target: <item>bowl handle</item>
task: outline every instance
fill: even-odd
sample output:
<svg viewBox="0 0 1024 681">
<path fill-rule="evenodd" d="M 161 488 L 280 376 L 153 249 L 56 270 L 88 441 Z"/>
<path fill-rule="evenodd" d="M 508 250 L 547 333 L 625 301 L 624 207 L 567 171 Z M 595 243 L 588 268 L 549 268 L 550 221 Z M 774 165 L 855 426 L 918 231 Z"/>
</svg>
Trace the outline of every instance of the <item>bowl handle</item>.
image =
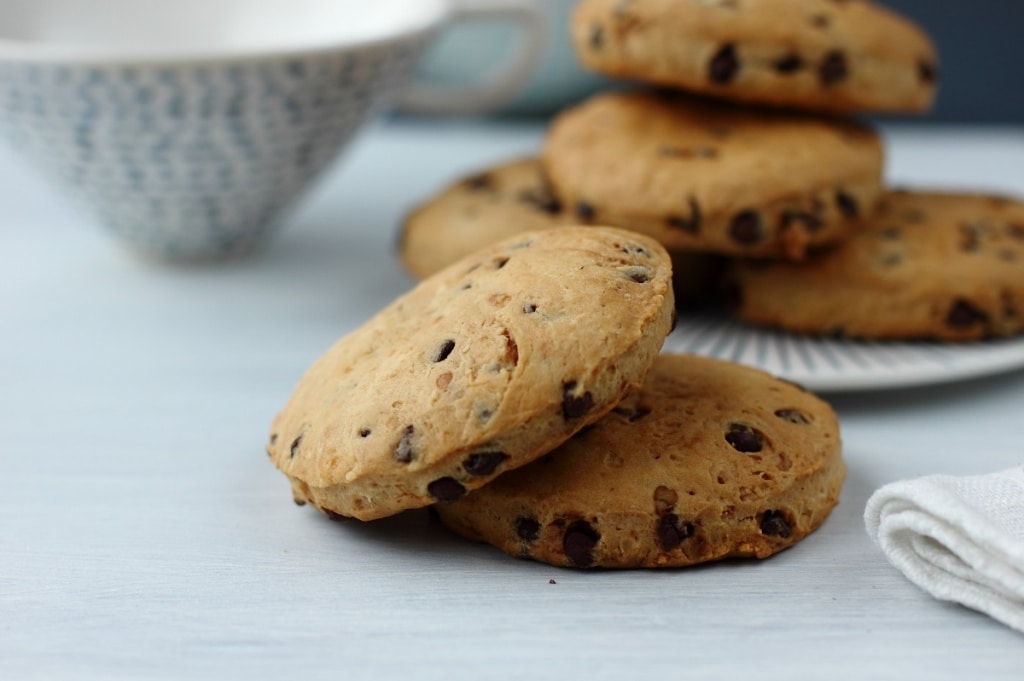
<svg viewBox="0 0 1024 681">
<path fill-rule="evenodd" d="M 485 4 L 478 0 L 455 0 L 446 25 L 465 22 L 489 21 L 510 22 L 518 25 L 519 30 L 515 47 L 502 66 L 492 75 L 485 80 L 461 86 L 441 86 L 413 82 L 398 98 L 398 108 L 409 113 L 439 115 L 478 115 L 494 111 L 509 103 L 523 91 L 544 57 L 549 35 L 547 16 L 538 0 L 488 0 Z"/>
</svg>

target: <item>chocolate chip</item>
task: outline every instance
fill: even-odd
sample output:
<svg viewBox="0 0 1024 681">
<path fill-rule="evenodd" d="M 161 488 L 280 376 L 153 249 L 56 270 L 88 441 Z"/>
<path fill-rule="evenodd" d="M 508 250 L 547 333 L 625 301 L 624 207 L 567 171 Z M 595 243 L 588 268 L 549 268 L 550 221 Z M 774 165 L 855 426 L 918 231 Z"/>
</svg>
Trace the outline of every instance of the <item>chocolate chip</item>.
<svg viewBox="0 0 1024 681">
<path fill-rule="evenodd" d="M 463 463 L 463 468 L 469 475 L 476 476 L 485 476 L 490 475 L 496 470 L 498 466 L 508 458 L 508 454 L 500 452 L 483 452 L 470 455 Z"/>
<path fill-rule="evenodd" d="M 369 436 L 370 435 L 372 431 L 368 428 L 361 428 L 358 433 L 361 438 L 365 438 Z"/>
<path fill-rule="evenodd" d="M 632 266 L 624 269 L 624 272 L 628 279 L 636 283 L 642 284 L 650 282 L 652 277 L 652 273 L 650 268 L 642 266 Z"/>
<path fill-rule="evenodd" d="M 592 554 L 593 550 L 600 538 L 600 534 L 586 521 L 578 520 L 568 526 L 563 537 L 563 551 L 573 565 L 580 567 L 586 567 L 592 565 L 594 559 Z"/>
<path fill-rule="evenodd" d="M 433 361 L 434 363 L 438 363 L 442 362 L 448 358 L 455 347 L 455 341 L 450 339 L 444 341 L 438 350 Z"/>
<path fill-rule="evenodd" d="M 953 305 L 948 313 L 946 321 L 947 325 L 953 328 L 962 329 L 968 328 L 988 321 L 988 316 L 983 312 L 966 300 L 958 299 Z"/>
<path fill-rule="evenodd" d="M 734 217 L 729 228 L 729 233 L 733 240 L 739 243 L 747 246 L 756 244 L 761 241 L 764 235 L 759 214 L 751 210 L 742 212 Z"/>
<path fill-rule="evenodd" d="M 692 195 L 688 199 L 690 215 L 686 217 L 676 216 L 670 216 L 667 220 L 667 225 L 671 228 L 676 228 L 695 235 L 701 231 L 702 216 L 699 204 Z"/>
<path fill-rule="evenodd" d="M 632 423 L 637 421 L 650 414 L 651 410 L 645 407 L 627 408 L 629 407 L 616 406 L 612 411 L 617 414 L 624 417 L 628 422 Z"/>
<path fill-rule="evenodd" d="M 620 251 L 629 255 L 637 255 L 649 259 L 652 257 L 650 251 L 646 248 L 638 244 L 630 244 L 620 248 Z"/>
<path fill-rule="evenodd" d="M 530 189 L 522 191 L 519 196 L 520 200 L 528 204 L 534 208 L 550 215 L 557 215 L 562 212 L 563 208 L 562 202 L 549 191 L 542 189 Z"/>
<path fill-rule="evenodd" d="M 902 220 L 909 224 L 918 224 L 927 220 L 928 216 L 922 209 L 909 209 L 902 212 L 901 217 Z"/>
<path fill-rule="evenodd" d="M 273 432 L 270 436 L 269 440 L 269 444 L 272 445 L 276 444 L 276 443 L 278 439 L 278 434 Z"/>
<path fill-rule="evenodd" d="M 579 201 L 576 206 L 576 215 L 585 222 L 590 222 L 594 220 L 596 216 L 596 210 L 593 205 L 585 201 Z"/>
<path fill-rule="evenodd" d="M 962 251 L 967 252 L 977 252 L 980 247 L 980 230 L 975 226 L 963 223 L 960 227 L 960 242 L 959 246 Z"/>
<path fill-rule="evenodd" d="M 774 412 L 775 416 L 791 424 L 805 425 L 811 423 L 810 418 L 801 411 L 794 409 L 779 409 Z"/>
<path fill-rule="evenodd" d="M 770 510 L 765 512 L 762 516 L 760 523 L 760 529 L 763 535 L 770 536 L 778 536 L 784 538 L 788 538 L 792 533 L 792 528 L 789 522 L 780 511 L 774 511 Z"/>
<path fill-rule="evenodd" d="M 526 304 L 523 308 L 523 312 L 527 314 L 532 314 L 537 312 L 538 306 L 532 303 L 530 304 Z"/>
<path fill-rule="evenodd" d="M 298 435 L 292 443 L 290 449 L 290 458 L 294 458 L 299 452 L 299 449 L 304 435 Z"/>
<path fill-rule="evenodd" d="M 795 224 L 802 224 L 806 232 L 813 233 L 821 230 L 824 224 L 821 218 L 813 214 L 803 211 L 788 211 L 783 214 L 782 223 L 782 227 L 786 229 Z"/>
<path fill-rule="evenodd" d="M 739 68 L 739 62 L 736 55 L 735 46 L 732 44 L 726 44 L 719 49 L 712 58 L 708 66 L 708 75 L 711 81 L 718 84 L 727 84 L 732 81 Z"/>
<path fill-rule="evenodd" d="M 483 173 L 469 178 L 465 180 L 464 185 L 471 191 L 486 191 L 494 189 L 494 181 L 493 176 L 487 173 Z"/>
<path fill-rule="evenodd" d="M 819 76 L 823 86 L 830 86 L 843 80 L 847 77 L 849 72 L 846 57 L 841 51 L 836 50 L 827 53 L 819 68 Z"/>
<path fill-rule="evenodd" d="M 452 502 L 456 501 L 466 494 L 466 488 L 459 482 L 453 478 L 449 477 L 446 477 L 435 480 L 427 485 L 427 492 L 438 501 L 443 502 Z"/>
<path fill-rule="evenodd" d="M 570 381 L 563 384 L 563 389 L 562 410 L 563 418 L 567 421 L 578 419 L 590 411 L 593 406 L 593 399 L 592 394 L 588 391 L 580 395 L 574 394 L 579 384 L 575 381 Z"/>
<path fill-rule="evenodd" d="M 510 259 L 509 257 L 499 257 L 494 260 L 492 264 L 495 270 L 500 270 L 506 266 Z"/>
<path fill-rule="evenodd" d="M 858 217 L 860 211 L 858 203 L 854 197 L 840 190 L 836 194 L 836 205 L 844 217 L 851 219 Z"/>
<path fill-rule="evenodd" d="M 692 523 L 686 522 L 681 523 L 677 515 L 673 513 L 667 513 L 661 517 L 656 528 L 656 533 L 659 545 L 664 551 L 670 551 L 681 545 L 683 541 L 695 535 L 695 527 Z"/>
<path fill-rule="evenodd" d="M 515 524 L 516 533 L 519 538 L 525 541 L 532 542 L 538 538 L 541 526 L 537 520 L 531 517 L 521 516 L 516 519 Z"/>
<path fill-rule="evenodd" d="M 590 34 L 589 43 L 592 50 L 600 50 L 603 46 L 605 37 L 604 26 L 597 24 L 592 27 Z"/>
<path fill-rule="evenodd" d="M 776 72 L 783 74 L 790 74 L 800 70 L 804 67 L 805 63 L 803 59 L 798 54 L 788 54 L 775 62 L 773 66 Z"/>
<path fill-rule="evenodd" d="M 918 74 L 919 78 L 922 82 L 930 85 L 934 83 L 938 80 L 938 69 L 934 63 L 924 60 L 920 60 L 918 63 Z"/>
<path fill-rule="evenodd" d="M 394 450 L 394 458 L 400 463 L 408 463 L 413 460 L 414 454 L 412 443 L 415 430 L 413 425 L 407 425 Z"/>
<path fill-rule="evenodd" d="M 725 434 L 725 439 L 733 448 L 742 453 L 756 453 L 762 451 L 763 447 L 763 436 L 759 432 L 744 424 L 736 423 L 729 424 L 729 431 Z"/>
</svg>

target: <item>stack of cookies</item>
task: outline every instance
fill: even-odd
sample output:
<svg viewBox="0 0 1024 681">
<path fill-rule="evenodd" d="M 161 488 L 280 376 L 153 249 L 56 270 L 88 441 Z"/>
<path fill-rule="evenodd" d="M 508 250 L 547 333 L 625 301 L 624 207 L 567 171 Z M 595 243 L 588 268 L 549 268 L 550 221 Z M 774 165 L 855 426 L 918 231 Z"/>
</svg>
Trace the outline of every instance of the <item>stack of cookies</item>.
<svg viewBox="0 0 1024 681">
<path fill-rule="evenodd" d="M 935 96 L 938 66 L 935 48 L 923 30 L 880 5 L 863 0 L 581 0 L 574 15 L 572 38 L 581 62 L 596 71 L 638 83 L 634 90 L 601 94 L 559 115 L 553 122 L 539 158 L 509 162 L 459 182 L 412 214 L 402 230 L 401 257 L 408 270 L 420 277 L 478 247 L 519 230 L 574 224 L 614 225 L 648 234 L 669 248 L 676 266 L 676 293 L 681 305 L 725 289 L 732 311 L 744 320 L 799 332 L 877 339 L 937 338 L 960 341 L 1020 333 L 1024 328 L 1024 203 L 1004 198 L 959 193 L 894 191 L 884 186 L 884 148 L 876 131 L 851 117 L 864 112 L 922 113 L 928 110 Z"/>
<path fill-rule="evenodd" d="M 1019 257 L 1024 255 L 1024 212 L 1017 202 L 989 197 L 892 192 L 883 184 L 884 148 L 875 130 L 849 117 L 862 111 L 922 112 L 930 106 L 936 89 L 936 55 L 928 38 L 910 22 L 870 2 L 855 0 L 581 0 L 574 18 L 574 41 L 583 63 L 600 72 L 641 82 L 635 90 L 601 94 L 558 115 L 537 158 L 515 160 L 466 178 L 423 205 L 404 224 L 400 259 L 422 282 L 362 327 L 341 340 L 310 368 L 272 426 L 267 453 L 290 481 L 294 499 L 331 515 L 370 521 L 414 508 L 433 507 L 444 524 L 463 536 L 491 543 L 511 555 L 572 567 L 670 567 L 731 557 L 767 557 L 796 543 L 823 523 L 838 500 L 845 473 L 837 417 L 824 401 L 793 384 L 737 364 L 660 352 L 679 307 L 717 288 L 723 268 L 742 318 L 801 331 L 876 337 L 943 337 L 966 339 L 1021 331 L 1024 305 Z"/>
<path fill-rule="evenodd" d="M 836 415 L 825 402 L 800 388 L 753 369 L 715 360 L 659 353 L 675 318 L 671 259 L 662 245 L 646 235 L 611 227 L 568 226 L 521 233 L 475 252 L 432 275 L 333 347 L 308 370 L 272 426 L 267 450 L 274 464 L 289 478 L 295 502 L 314 506 L 330 516 L 373 520 L 418 507 L 433 506 L 444 523 L 463 536 L 492 543 L 512 555 L 570 567 L 661 567 L 689 565 L 732 556 L 764 558 L 792 545 L 821 525 L 837 502 L 845 474 Z"/>
</svg>

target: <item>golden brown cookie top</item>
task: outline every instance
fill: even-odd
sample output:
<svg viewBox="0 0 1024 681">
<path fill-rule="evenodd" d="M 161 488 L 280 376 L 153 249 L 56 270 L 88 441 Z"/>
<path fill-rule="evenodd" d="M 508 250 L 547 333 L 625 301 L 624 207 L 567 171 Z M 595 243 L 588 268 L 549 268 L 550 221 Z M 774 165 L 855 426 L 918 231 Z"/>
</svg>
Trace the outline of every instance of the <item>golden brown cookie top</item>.
<svg viewBox="0 0 1024 681">
<path fill-rule="evenodd" d="M 919 26 L 881 5 L 863 0 L 582 0 L 573 17 L 574 44 L 583 64 L 611 76 L 632 78 L 736 100 L 838 112 L 869 111 L 925 112 L 934 100 L 938 77 L 938 58 L 932 41 Z"/>
<path fill-rule="evenodd" d="M 307 371 L 272 427 L 269 452 L 274 463 L 292 480 L 296 498 L 338 514 L 370 519 L 457 497 L 505 471 L 534 459 L 610 409 L 630 387 L 640 384 L 670 329 L 673 312 L 670 258 L 657 241 L 613 228 L 568 228 L 526 233 L 487 248 L 430 277 L 334 346 Z"/>
<path fill-rule="evenodd" d="M 616 224 L 633 222 L 661 226 L 669 233 L 691 234 L 696 238 L 717 230 L 718 250 L 753 251 L 764 246 L 756 230 L 769 234 L 789 227 L 790 215 L 819 229 L 828 218 L 847 219 L 869 211 L 873 206 L 860 205 L 854 187 L 879 185 L 883 170 L 883 150 L 875 131 L 850 121 L 732 105 L 671 93 L 636 92 L 603 94 L 562 113 L 551 125 L 544 149 L 544 161 L 554 188 L 580 217 L 600 221 L 611 214 Z M 771 218 L 761 217 L 780 206 L 797 205 L 810 199 L 817 205 L 797 211 L 783 211 Z"/>
</svg>

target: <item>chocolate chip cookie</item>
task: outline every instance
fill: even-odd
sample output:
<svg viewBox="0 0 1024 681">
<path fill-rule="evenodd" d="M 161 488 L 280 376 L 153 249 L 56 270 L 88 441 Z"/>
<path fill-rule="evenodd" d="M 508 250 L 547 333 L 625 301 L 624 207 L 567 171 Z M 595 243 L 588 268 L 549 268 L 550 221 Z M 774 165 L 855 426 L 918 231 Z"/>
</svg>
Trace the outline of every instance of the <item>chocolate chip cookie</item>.
<svg viewBox="0 0 1024 681">
<path fill-rule="evenodd" d="M 417 278 L 425 278 L 477 250 L 525 231 L 565 226 L 579 222 L 573 212 L 565 210 L 563 202 L 553 191 L 546 179 L 540 161 L 534 157 L 507 162 L 473 174 L 456 182 L 425 202 L 408 216 L 404 223 L 399 241 L 399 258 L 406 269 Z M 704 300 L 717 291 L 719 276 L 724 264 L 723 259 L 712 254 L 675 250 L 670 253 L 673 267 L 673 282 L 676 304 L 680 307 Z"/>
<path fill-rule="evenodd" d="M 655 362 L 641 390 L 632 393 L 608 415 L 538 461 L 503 476 L 457 502 L 437 507 L 442 522 L 463 536 L 493 544 L 512 556 L 537 560 L 558 566 L 624 568 L 685 566 L 730 557 L 764 558 L 793 545 L 822 524 L 837 503 L 845 474 L 837 418 L 827 403 L 796 386 L 749 367 L 697 356 L 665 354 Z"/>
<path fill-rule="evenodd" d="M 288 402 L 273 423 L 267 450 L 274 464 L 290 479 L 296 502 L 313 504 L 327 513 L 369 520 L 437 502 L 452 502 L 501 473 L 534 460 L 609 411 L 629 391 L 640 384 L 670 331 L 674 312 L 669 256 L 658 242 L 640 235 L 615 228 L 570 228 L 528 232 L 478 251 L 427 279 L 328 350 L 302 377 Z"/>
<path fill-rule="evenodd" d="M 735 255 L 801 258 L 809 247 L 838 242 L 855 229 L 858 219 L 871 211 L 882 190 L 883 150 L 879 137 L 871 128 L 849 121 L 733 105 L 672 93 L 638 92 L 602 94 L 557 116 L 548 133 L 542 157 L 550 180 L 564 207 L 581 222 L 623 226 L 652 235 L 668 247 Z"/>
<path fill-rule="evenodd" d="M 630 78 L 740 101 L 835 112 L 877 111 L 898 112 L 924 112 L 932 106 L 938 83 L 938 59 L 934 45 L 924 31 L 906 18 L 867 0 L 582 0 L 573 18 L 573 42 L 583 65 L 607 75 Z"/>
<path fill-rule="evenodd" d="M 964 194 L 893 191 L 884 198 L 877 213 L 847 243 L 798 264 L 775 262 L 735 262 L 729 276 L 737 315 L 746 320 L 799 332 L 873 339 L 903 339 L 926 338 L 961 341 L 1017 334 L 1024 331 L 1024 202 L 1001 197 Z"/>
</svg>

